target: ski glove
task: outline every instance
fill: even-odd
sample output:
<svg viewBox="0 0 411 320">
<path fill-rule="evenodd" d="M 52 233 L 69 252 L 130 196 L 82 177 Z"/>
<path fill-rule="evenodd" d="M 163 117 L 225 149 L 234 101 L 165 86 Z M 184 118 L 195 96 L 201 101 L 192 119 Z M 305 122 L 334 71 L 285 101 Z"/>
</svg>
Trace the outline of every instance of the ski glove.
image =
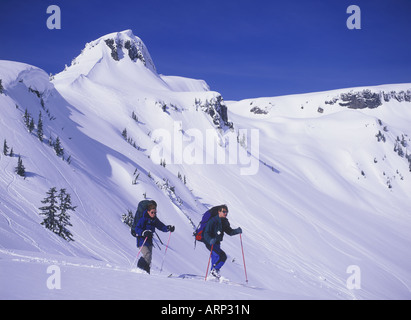
<svg viewBox="0 0 411 320">
<path fill-rule="evenodd" d="M 210 245 L 214 245 L 217 241 L 217 239 L 216 238 L 212 238 L 210 241 Z"/>
<path fill-rule="evenodd" d="M 175 226 L 169 225 L 167 227 L 167 231 L 174 232 L 175 230 Z"/>
<path fill-rule="evenodd" d="M 234 230 L 234 235 L 241 234 L 242 234 L 242 230 L 241 227 L 238 227 L 238 228 Z"/>
<path fill-rule="evenodd" d="M 145 237 L 151 238 L 153 236 L 153 232 L 150 230 L 145 230 L 144 232 L 143 230 L 142 236 Z"/>
</svg>

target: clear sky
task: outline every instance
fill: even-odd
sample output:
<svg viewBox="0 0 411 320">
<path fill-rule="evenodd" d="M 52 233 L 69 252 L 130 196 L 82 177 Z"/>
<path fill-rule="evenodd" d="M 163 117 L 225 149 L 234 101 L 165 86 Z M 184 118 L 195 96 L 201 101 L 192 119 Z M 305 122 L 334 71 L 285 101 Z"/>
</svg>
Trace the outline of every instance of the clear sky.
<svg viewBox="0 0 411 320">
<path fill-rule="evenodd" d="M 213 90 L 220 92 L 226 100 L 230 100 L 310 92 L 349 87 L 393 83 L 411 83 L 411 0 L 234 0 L 80 0 L 0 0 L 0 59 L 24 62 L 40 67 L 49 73 L 58 73 L 78 55 L 87 43 L 109 33 L 131 29 L 146 44 L 159 73 L 167 75 L 176 75 L 205 80 Z M 49 5 L 58 5 L 61 10 L 61 30 L 48 30 L 46 23 L 49 16 L 46 11 Z M 346 13 L 349 5 L 357 5 L 361 10 L 361 30 L 348 30 L 346 23 L 351 14 Z"/>
</svg>

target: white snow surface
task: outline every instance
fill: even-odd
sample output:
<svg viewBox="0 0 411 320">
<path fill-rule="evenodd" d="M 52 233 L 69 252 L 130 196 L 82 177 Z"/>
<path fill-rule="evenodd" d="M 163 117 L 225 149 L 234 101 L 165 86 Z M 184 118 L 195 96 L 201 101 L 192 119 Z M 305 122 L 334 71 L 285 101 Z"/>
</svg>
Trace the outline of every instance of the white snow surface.
<svg viewBox="0 0 411 320">
<path fill-rule="evenodd" d="M 73 64 L 50 80 L 46 72 L 33 66 L 11 61 L 0 61 L 0 78 L 5 91 L 0 96 L 0 139 L 14 149 L 14 157 L 0 155 L 0 299 L 239 299 L 411 299 L 411 200 L 411 173 L 406 156 L 411 154 L 411 102 L 392 98 L 376 108 L 356 109 L 325 103 L 347 92 L 397 92 L 411 90 L 411 83 L 336 90 L 316 93 L 225 102 L 233 129 L 227 127 L 217 128 L 209 114 L 196 106 L 196 102 L 217 99 L 218 92 L 211 91 L 205 81 L 158 75 L 146 46 L 129 30 L 108 35 L 89 43 Z M 220 272 L 232 283 L 222 283 L 177 277 L 184 274 L 205 275 L 209 254 L 201 242 L 194 248 L 193 227 L 207 208 L 224 203 L 229 207 L 229 220 L 233 228 L 241 226 L 249 286 L 240 285 L 245 279 L 240 237 L 225 235 L 222 245 L 229 258 Z M 159 220 L 177 227 L 173 234 L 158 232 L 163 244 L 155 238 L 151 276 L 136 270 L 137 243 L 120 217 L 129 209 L 134 212 L 143 195 L 157 201 Z M 71 230 L 75 241 L 67 242 L 43 227 L 39 209 L 50 187 L 66 188 L 77 208 L 71 215 Z M 118 62 L 112 58 L 105 39 L 118 39 L 136 41 L 147 63 L 130 59 L 123 47 Z M 45 141 L 41 142 L 24 127 L 23 116 L 26 108 L 36 122 L 41 111 L 44 125 Z M 169 149 L 164 148 L 163 155 L 172 157 L 164 167 L 153 162 L 153 154 L 164 141 L 155 136 L 156 132 L 168 132 L 172 141 Z M 241 175 L 248 165 L 238 159 L 245 146 L 250 153 L 256 145 L 252 132 L 258 132 L 258 159 L 247 157 L 250 163 L 258 166 L 255 174 Z M 71 164 L 57 157 L 47 141 L 59 137 Z M 61 271 L 61 289 L 49 289 L 53 265 Z M 27 173 L 26 179 L 15 174 L 18 154 L 22 157 Z M 350 266 L 358 267 L 355 289 L 347 285 L 351 278 Z M 404 157 L 393 151 L 398 138 L 403 141 Z M 124 129 L 138 148 L 126 141 L 121 134 Z M 387 141 L 378 141 L 376 135 L 381 130 Z M 226 154 L 225 162 L 218 162 L 217 154 Z M 265 112 L 258 114 L 249 111 L 256 106 Z M 186 184 L 177 177 L 179 173 L 186 178 Z M 139 175 L 136 183 L 132 184 L 136 171 Z M 170 247 L 163 255 L 170 235 Z"/>
</svg>

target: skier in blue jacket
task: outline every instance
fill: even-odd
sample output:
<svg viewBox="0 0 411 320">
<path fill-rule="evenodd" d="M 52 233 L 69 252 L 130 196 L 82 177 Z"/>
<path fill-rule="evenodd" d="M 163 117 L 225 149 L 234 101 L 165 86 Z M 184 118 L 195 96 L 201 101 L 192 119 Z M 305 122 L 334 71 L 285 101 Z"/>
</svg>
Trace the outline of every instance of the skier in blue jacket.
<svg viewBox="0 0 411 320">
<path fill-rule="evenodd" d="M 226 253 L 222 250 L 220 245 L 223 240 L 224 232 L 231 236 L 242 233 L 242 229 L 240 227 L 236 229 L 232 229 L 229 222 L 227 218 L 228 212 L 228 207 L 225 205 L 221 205 L 218 209 L 218 214 L 212 218 L 208 221 L 204 231 L 204 242 L 208 250 L 213 252 L 211 254 L 212 264 L 211 275 L 217 278 L 220 278 L 220 269 L 224 264 L 227 258 Z"/>
<path fill-rule="evenodd" d="M 137 267 L 150 273 L 150 269 L 152 257 L 153 242 L 152 238 L 156 228 L 164 232 L 174 232 L 175 227 L 170 225 L 166 225 L 158 219 L 157 215 L 157 208 L 155 204 L 150 204 L 147 208 L 142 217 L 138 222 L 136 226 L 135 231 L 137 238 L 137 246 L 141 251 L 142 256 L 137 263 Z"/>
</svg>

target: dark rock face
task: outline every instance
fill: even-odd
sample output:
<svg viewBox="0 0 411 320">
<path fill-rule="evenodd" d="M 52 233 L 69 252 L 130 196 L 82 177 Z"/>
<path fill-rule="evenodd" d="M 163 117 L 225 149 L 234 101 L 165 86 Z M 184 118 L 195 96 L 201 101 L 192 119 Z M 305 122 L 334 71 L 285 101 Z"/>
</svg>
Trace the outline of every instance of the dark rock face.
<svg viewBox="0 0 411 320">
<path fill-rule="evenodd" d="M 129 40 L 125 42 L 124 47 L 128 50 L 128 54 L 131 60 L 135 61 L 139 60 L 143 62 L 144 65 L 146 65 L 146 62 L 144 56 L 140 50 L 139 50 L 135 44 L 131 44 L 133 43 Z"/>
<path fill-rule="evenodd" d="M 250 109 L 250 113 L 251 112 L 255 114 L 267 114 L 270 113 L 266 110 L 259 108 L 261 107 L 255 106 L 254 107 Z"/>
<path fill-rule="evenodd" d="M 146 61 L 144 57 L 143 53 L 140 48 L 138 43 L 130 41 L 131 40 L 123 41 L 120 39 L 106 39 L 105 42 L 107 46 L 111 49 L 111 55 L 114 60 L 118 61 L 125 57 L 124 56 L 122 49 L 123 48 L 124 48 L 128 51 L 128 55 L 131 60 L 135 62 L 135 61 L 140 60 L 146 67 Z"/>
<path fill-rule="evenodd" d="M 118 48 L 118 43 L 115 42 L 114 39 L 109 39 L 105 40 L 106 45 L 111 49 L 111 54 L 112 58 L 116 61 L 119 61 Z M 121 47 L 120 48 L 121 50 Z"/>
<path fill-rule="evenodd" d="M 392 91 L 387 93 L 386 92 L 382 92 L 383 97 L 386 102 L 390 101 L 391 99 L 395 99 L 400 102 L 404 102 L 403 101 L 407 102 L 411 102 L 411 89 L 410 89 L 406 91 L 408 92 L 402 91 L 401 91 L 397 93 L 396 91 Z"/>
<path fill-rule="evenodd" d="M 398 91 L 400 92 L 393 91 L 389 92 L 381 91 L 373 92 L 367 89 L 366 90 L 355 92 L 342 93 L 339 97 L 335 97 L 329 101 L 325 101 L 325 104 L 333 105 L 340 100 L 339 105 L 345 107 L 352 109 L 363 109 L 368 108 L 372 109 L 381 106 L 385 102 L 389 102 L 392 98 L 400 102 L 411 102 L 411 89 L 405 91 Z"/>
<path fill-rule="evenodd" d="M 363 90 L 365 91 L 343 94 L 341 94 L 341 99 L 343 102 L 338 103 L 342 106 L 354 109 L 376 108 L 382 104 L 381 97 L 379 93 L 374 93 L 369 90 Z"/>
<path fill-rule="evenodd" d="M 218 95 L 217 97 L 210 100 L 206 100 L 205 102 L 196 99 L 195 103 L 197 108 L 200 108 L 204 112 L 208 114 L 213 120 L 214 125 L 220 128 L 229 128 L 229 129 L 233 128 L 233 123 L 228 120 L 228 116 L 227 107 L 225 104 L 221 95 Z"/>
</svg>

